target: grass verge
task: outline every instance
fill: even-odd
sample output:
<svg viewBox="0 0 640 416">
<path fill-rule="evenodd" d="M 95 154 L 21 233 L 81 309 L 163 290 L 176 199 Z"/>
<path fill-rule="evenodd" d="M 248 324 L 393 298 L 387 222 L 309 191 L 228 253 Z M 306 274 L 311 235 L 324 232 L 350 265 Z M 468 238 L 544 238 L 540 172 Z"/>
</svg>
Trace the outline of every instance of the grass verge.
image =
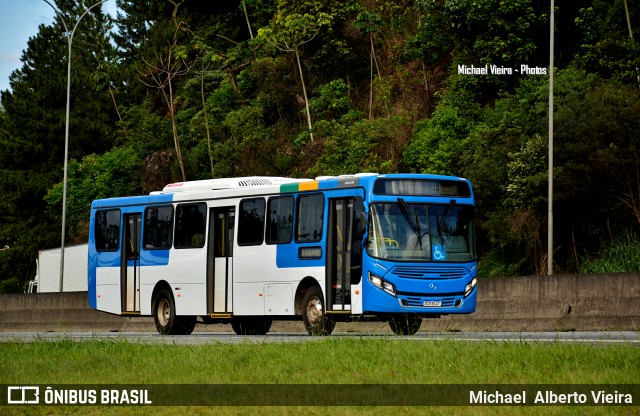
<svg viewBox="0 0 640 416">
<path fill-rule="evenodd" d="M 415 342 L 393 339 L 329 339 L 299 343 L 180 345 L 149 345 L 119 341 L 0 343 L 0 384 L 376 384 L 574 384 L 640 384 L 640 348 L 622 345 L 602 347 L 579 344 L 507 342 L 469 342 L 448 340 L 420 341 Z M 222 415 L 243 414 L 313 415 L 444 414 L 635 414 L 639 408 L 619 407 L 399 407 L 195 407 L 146 408 L 116 407 L 41 407 L 4 407 L 0 412 L 6 414 L 210 414 Z"/>
</svg>

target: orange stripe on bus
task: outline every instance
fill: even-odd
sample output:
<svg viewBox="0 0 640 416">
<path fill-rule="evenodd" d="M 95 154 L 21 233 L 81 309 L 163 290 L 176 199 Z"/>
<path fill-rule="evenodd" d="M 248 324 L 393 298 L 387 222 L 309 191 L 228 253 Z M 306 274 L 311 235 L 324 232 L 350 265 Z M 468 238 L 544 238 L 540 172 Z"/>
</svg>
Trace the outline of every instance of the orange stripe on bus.
<svg viewBox="0 0 640 416">
<path fill-rule="evenodd" d="M 318 189 L 318 182 L 316 181 L 310 181 L 308 182 L 300 182 L 299 185 L 299 191 L 303 191 L 316 190 Z"/>
</svg>

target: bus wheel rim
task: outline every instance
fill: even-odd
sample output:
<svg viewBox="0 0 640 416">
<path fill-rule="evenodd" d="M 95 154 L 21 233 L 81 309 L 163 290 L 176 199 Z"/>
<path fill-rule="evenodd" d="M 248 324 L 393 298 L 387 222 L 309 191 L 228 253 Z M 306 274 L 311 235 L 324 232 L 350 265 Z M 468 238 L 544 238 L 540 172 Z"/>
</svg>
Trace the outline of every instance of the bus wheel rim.
<svg viewBox="0 0 640 416">
<path fill-rule="evenodd" d="M 162 299 L 159 304 L 158 311 L 158 315 L 159 321 L 162 326 L 166 326 L 169 323 L 171 311 L 169 303 L 166 299 Z"/>
<path fill-rule="evenodd" d="M 323 313 L 323 309 L 322 304 L 319 298 L 315 297 L 308 302 L 307 308 L 307 315 L 310 323 L 315 324 L 319 324 L 321 321 Z"/>
</svg>

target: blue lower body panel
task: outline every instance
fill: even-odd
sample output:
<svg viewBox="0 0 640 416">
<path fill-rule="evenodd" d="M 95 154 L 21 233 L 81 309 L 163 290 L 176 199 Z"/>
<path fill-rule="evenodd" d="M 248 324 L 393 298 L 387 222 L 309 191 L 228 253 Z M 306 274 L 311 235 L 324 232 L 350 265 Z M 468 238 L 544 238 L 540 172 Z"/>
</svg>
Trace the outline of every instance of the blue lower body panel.
<svg viewBox="0 0 640 416">
<path fill-rule="evenodd" d="M 468 314 L 476 311 L 477 285 L 465 295 L 465 289 L 476 277 L 477 268 L 475 263 L 460 265 L 440 265 L 436 266 L 421 264 L 388 265 L 378 261 L 370 271 L 373 275 L 383 280 L 386 286 L 392 285 L 393 291 L 384 290 L 372 283 L 369 279 L 370 273 L 366 273 L 363 279 L 363 313 L 394 314 L 398 313 L 427 315 Z"/>
</svg>

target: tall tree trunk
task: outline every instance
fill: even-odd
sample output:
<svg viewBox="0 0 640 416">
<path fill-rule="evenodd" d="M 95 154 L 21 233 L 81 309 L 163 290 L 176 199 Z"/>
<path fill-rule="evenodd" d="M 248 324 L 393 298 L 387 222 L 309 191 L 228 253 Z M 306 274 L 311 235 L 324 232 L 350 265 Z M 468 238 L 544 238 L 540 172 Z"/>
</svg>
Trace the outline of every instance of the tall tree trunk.
<svg viewBox="0 0 640 416">
<path fill-rule="evenodd" d="M 372 118 L 373 95 L 373 53 L 371 53 L 370 56 L 370 88 L 369 109 L 369 120 L 373 119 Z"/>
<path fill-rule="evenodd" d="M 627 0 L 624 0 L 624 4 L 629 35 L 632 42 L 635 42 L 633 35 L 631 24 L 630 16 L 628 6 Z M 640 70 L 637 65 L 636 68 L 638 86 L 640 87 Z"/>
<path fill-rule="evenodd" d="M 247 25 L 250 35 L 251 39 L 255 39 L 253 35 L 247 10 L 245 0 L 242 0 L 242 4 L 246 21 Z"/>
<path fill-rule="evenodd" d="M 122 121 L 122 118 L 117 105 L 113 91 L 110 85 L 108 84 L 107 83 L 109 93 L 110 93 L 111 98 L 118 116 L 119 120 Z"/>
<path fill-rule="evenodd" d="M 294 49 L 296 57 L 299 73 L 302 85 L 303 92 L 303 96 L 305 103 L 307 119 L 309 132 L 311 141 L 313 142 L 312 124 L 310 112 L 309 103 L 306 91 L 305 83 L 302 69 L 298 51 L 297 44 Z"/>
<path fill-rule="evenodd" d="M 212 152 L 211 141 L 210 129 L 209 127 L 207 110 L 204 89 L 204 68 L 202 68 L 201 75 L 201 92 L 202 104 L 204 116 L 208 149 L 209 156 L 211 169 L 211 174 L 214 178 L 214 165 Z"/>
<path fill-rule="evenodd" d="M 187 180 L 184 167 L 178 133 L 177 129 L 177 125 L 175 117 L 175 112 L 173 102 L 173 97 L 171 81 L 169 81 L 169 95 L 168 97 L 164 89 L 161 89 L 168 107 L 171 121 L 172 125 L 172 131 L 176 153 L 177 158 L 178 162 L 181 172 L 183 182 Z"/>
</svg>

